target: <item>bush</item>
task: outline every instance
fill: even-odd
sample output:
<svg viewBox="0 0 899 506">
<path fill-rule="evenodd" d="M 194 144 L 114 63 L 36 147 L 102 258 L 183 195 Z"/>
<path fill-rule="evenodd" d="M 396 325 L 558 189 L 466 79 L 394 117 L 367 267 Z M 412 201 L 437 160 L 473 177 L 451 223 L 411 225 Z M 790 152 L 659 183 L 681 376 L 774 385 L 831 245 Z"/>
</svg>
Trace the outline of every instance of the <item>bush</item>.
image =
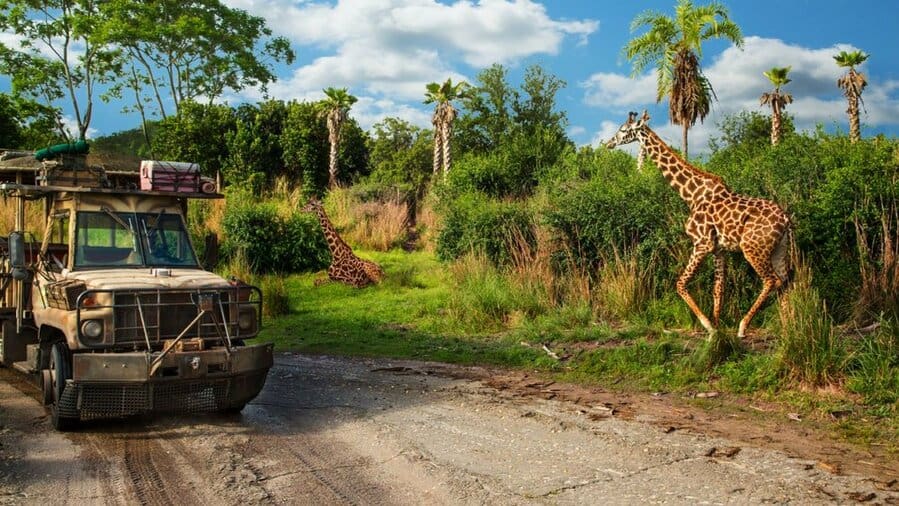
<svg viewBox="0 0 899 506">
<path fill-rule="evenodd" d="M 472 192 L 448 201 L 440 202 L 444 212 L 443 226 L 437 239 L 437 256 L 443 260 L 452 260 L 471 252 L 483 254 L 495 265 L 508 265 L 512 259 L 509 245 L 513 238 L 523 237 L 529 242 L 533 241 L 533 217 L 525 202 L 501 201 L 490 199 L 482 194 Z"/>
<path fill-rule="evenodd" d="M 686 262 L 681 260 L 689 251 L 689 243 L 682 230 L 687 208 L 658 174 L 653 172 L 637 173 L 635 169 L 613 166 L 605 173 L 597 169 L 584 169 L 595 175 L 587 181 L 565 185 L 561 190 L 551 192 L 549 207 L 544 214 L 546 221 L 559 236 L 566 250 L 573 252 L 583 268 L 595 273 L 602 267 L 605 259 L 614 258 L 621 251 L 632 251 L 641 269 L 648 270 L 650 265 L 656 265 L 654 276 L 658 277 L 660 286 L 672 286 L 678 270 Z"/>
<path fill-rule="evenodd" d="M 797 266 L 795 283 L 791 290 L 783 296 L 779 313 L 779 337 L 776 354 L 776 366 L 781 376 L 793 381 L 814 386 L 823 386 L 839 382 L 844 365 L 845 351 L 842 341 L 836 334 L 831 317 L 828 313 L 826 304 L 811 285 L 811 274 L 806 266 Z"/>
<path fill-rule="evenodd" d="M 228 209 L 223 220 L 224 239 L 223 252 L 226 256 L 234 255 L 238 250 L 243 251 L 251 269 L 255 273 L 315 271 L 327 266 L 329 259 L 327 247 L 318 222 L 311 215 L 295 212 L 285 218 L 279 215 L 275 203 L 262 203 L 239 206 Z"/>
</svg>

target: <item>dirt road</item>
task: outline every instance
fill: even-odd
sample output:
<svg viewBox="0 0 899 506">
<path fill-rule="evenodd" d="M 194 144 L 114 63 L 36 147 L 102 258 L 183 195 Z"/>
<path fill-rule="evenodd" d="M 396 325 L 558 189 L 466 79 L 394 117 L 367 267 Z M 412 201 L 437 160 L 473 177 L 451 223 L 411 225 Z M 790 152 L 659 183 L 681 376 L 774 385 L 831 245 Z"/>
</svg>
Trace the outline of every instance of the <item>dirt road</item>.
<svg viewBox="0 0 899 506">
<path fill-rule="evenodd" d="M 883 456 L 849 451 L 801 428 L 799 422 L 760 422 L 733 411 L 723 414 L 698 409 L 664 396 L 623 396 L 555 384 L 522 374 L 410 362 L 342 359 L 279 354 L 263 393 L 237 417 L 207 416 L 93 424 L 71 434 L 54 433 L 36 399 L 38 390 L 8 371 L 0 371 L 0 504 L 431 504 L 597 504 L 840 503 L 899 504 L 899 464 Z"/>
</svg>

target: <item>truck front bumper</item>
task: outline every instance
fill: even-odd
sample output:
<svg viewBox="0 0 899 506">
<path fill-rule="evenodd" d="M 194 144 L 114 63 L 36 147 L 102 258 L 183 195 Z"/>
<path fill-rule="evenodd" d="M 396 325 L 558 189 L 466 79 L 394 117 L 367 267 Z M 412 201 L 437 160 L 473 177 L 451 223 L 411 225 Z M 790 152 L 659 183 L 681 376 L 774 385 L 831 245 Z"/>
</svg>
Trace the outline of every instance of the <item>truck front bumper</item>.
<svg viewBox="0 0 899 506">
<path fill-rule="evenodd" d="M 257 396 L 264 385 L 268 371 L 273 363 L 273 344 L 232 347 L 230 351 L 221 348 L 199 351 L 171 352 L 162 358 L 161 366 L 151 372 L 151 363 L 154 355 L 140 352 L 124 353 L 77 353 L 72 356 L 73 379 L 68 380 L 58 405 L 60 416 L 81 419 L 113 418 L 145 413 L 189 413 L 238 409 Z"/>
</svg>

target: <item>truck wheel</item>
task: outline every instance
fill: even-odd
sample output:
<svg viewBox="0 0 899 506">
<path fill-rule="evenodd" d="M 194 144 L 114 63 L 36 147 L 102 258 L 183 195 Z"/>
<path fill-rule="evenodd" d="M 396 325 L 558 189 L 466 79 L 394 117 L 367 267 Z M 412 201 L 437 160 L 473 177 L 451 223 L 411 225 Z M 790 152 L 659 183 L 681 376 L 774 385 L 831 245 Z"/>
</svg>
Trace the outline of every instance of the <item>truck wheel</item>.
<svg viewBox="0 0 899 506">
<path fill-rule="evenodd" d="M 52 398 L 52 404 L 50 405 L 51 419 L 53 426 L 56 430 L 63 431 L 73 428 L 77 423 L 77 419 L 59 416 L 59 405 L 67 380 L 72 378 L 71 367 L 65 343 L 60 342 L 52 345 L 49 362 L 50 382 L 49 387 Z"/>
</svg>

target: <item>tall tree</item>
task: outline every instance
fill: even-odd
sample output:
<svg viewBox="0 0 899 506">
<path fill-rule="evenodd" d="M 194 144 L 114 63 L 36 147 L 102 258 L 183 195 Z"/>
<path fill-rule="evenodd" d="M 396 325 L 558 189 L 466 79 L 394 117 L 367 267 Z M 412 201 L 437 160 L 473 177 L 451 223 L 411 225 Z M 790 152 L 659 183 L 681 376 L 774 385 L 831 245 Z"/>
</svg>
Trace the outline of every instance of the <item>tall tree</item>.
<svg viewBox="0 0 899 506">
<path fill-rule="evenodd" d="M 183 160 L 198 163 L 203 174 L 217 177 L 225 166 L 228 159 L 227 144 L 221 139 L 228 139 L 236 129 L 235 111 L 227 105 L 214 104 L 210 105 L 193 102 L 184 102 L 178 114 L 160 122 L 153 139 L 152 152 L 156 159 Z"/>
<path fill-rule="evenodd" d="M 761 105 L 766 105 L 772 107 L 771 132 L 770 136 L 772 145 L 777 145 L 781 139 L 782 133 L 782 113 L 786 105 L 792 103 L 793 99 L 792 95 L 781 91 L 781 87 L 792 81 L 787 76 L 791 67 L 774 67 L 763 73 L 771 82 L 774 86 L 774 91 L 761 94 L 760 101 Z"/>
<path fill-rule="evenodd" d="M 357 100 L 355 96 L 351 95 L 346 88 L 337 89 L 330 87 L 323 90 L 326 96 L 322 103 L 322 113 L 326 118 L 330 144 L 329 163 L 329 188 L 335 188 L 338 184 L 338 152 L 341 136 L 341 129 L 348 117 L 348 111 Z"/>
<path fill-rule="evenodd" d="M 673 18 L 654 11 L 645 11 L 633 19 L 631 26 L 631 32 L 647 27 L 646 32 L 628 42 L 622 50 L 631 63 L 633 76 L 641 74 L 648 66 L 655 65 L 658 73 L 657 103 L 667 96 L 669 100 L 669 120 L 682 127 L 684 157 L 688 155 L 688 130 L 698 120 L 702 121 L 709 112 L 714 93 L 711 84 L 702 72 L 700 63 L 703 41 L 715 38 L 728 39 L 738 47 L 742 47 L 743 40 L 740 28 L 729 19 L 728 11 L 722 4 L 715 2 L 701 6 L 694 6 L 690 0 L 678 0 Z"/>
<path fill-rule="evenodd" d="M 442 169 L 444 179 L 451 168 L 451 142 L 453 123 L 457 116 L 457 111 L 453 105 L 452 101 L 466 96 L 469 85 L 464 81 L 454 84 L 450 78 L 441 84 L 433 82 L 426 84 L 425 104 L 436 104 L 432 119 L 434 128 L 433 167 L 434 177 Z"/>
<path fill-rule="evenodd" d="M 864 75 L 856 70 L 856 67 L 861 65 L 870 55 L 860 51 L 842 51 L 833 57 L 838 66 L 849 69 L 846 75 L 840 77 L 837 81 L 838 87 L 842 90 L 848 101 L 848 107 L 847 112 L 849 116 L 850 126 L 850 142 L 857 142 L 860 138 L 859 104 L 863 104 L 861 97 L 863 91 L 867 84 L 867 81 Z"/>
<path fill-rule="evenodd" d="M 0 31 L 12 32 L 20 38 L 19 48 L 11 48 L 0 43 L 0 72 L 11 76 L 13 93 L 33 98 L 51 106 L 58 107 L 60 102 L 67 103 L 71 108 L 77 130 L 75 134 L 80 140 L 85 138 L 91 123 L 95 98 L 107 99 L 109 94 L 98 92 L 98 88 L 119 78 L 122 73 L 120 50 L 99 37 L 98 28 L 104 21 L 103 3 L 95 0 L 2 0 L 0 4 Z M 64 138 L 71 138 L 62 121 L 57 121 L 57 127 Z"/>
<path fill-rule="evenodd" d="M 228 7 L 218 0 L 159 0 L 151 2 L 135 2 L 131 0 L 109 0 L 105 6 L 108 16 L 101 32 L 105 39 L 122 48 L 128 58 L 128 72 L 121 85 L 131 90 L 135 98 L 134 107 L 145 122 L 148 113 L 158 114 L 163 120 L 177 111 L 183 102 L 203 100 L 210 104 L 227 91 L 237 92 L 248 87 L 260 86 L 263 90 L 276 79 L 272 66 L 274 62 L 292 63 L 295 55 L 284 37 L 274 37 L 262 18 L 253 16 L 242 10 Z"/>
</svg>

